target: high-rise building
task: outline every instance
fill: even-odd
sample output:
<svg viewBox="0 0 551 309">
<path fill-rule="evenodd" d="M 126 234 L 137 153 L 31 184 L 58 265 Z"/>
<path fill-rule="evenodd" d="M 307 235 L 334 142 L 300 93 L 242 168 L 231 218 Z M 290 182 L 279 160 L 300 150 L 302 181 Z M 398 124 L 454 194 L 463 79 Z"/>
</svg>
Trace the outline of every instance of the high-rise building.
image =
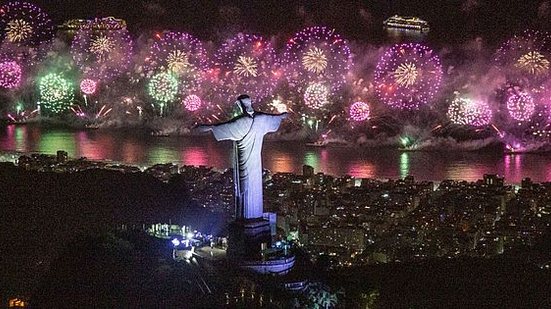
<svg viewBox="0 0 551 309">
<path fill-rule="evenodd" d="M 66 162 L 68 158 L 68 154 L 67 152 L 62 150 L 58 150 L 56 159 L 57 163 L 62 163 Z"/>
<path fill-rule="evenodd" d="M 312 178 L 314 175 L 315 174 L 314 169 L 312 166 L 308 165 L 303 165 L 303 176 L 306 178 Z"/>
<path fill-rule="evenodd" d="M 504 185 L 504 178 L 494 174 L 485 174 L 483 177 L 483 181 L 487 186 L 496 187 L 500 187 Z"/>
</svg>

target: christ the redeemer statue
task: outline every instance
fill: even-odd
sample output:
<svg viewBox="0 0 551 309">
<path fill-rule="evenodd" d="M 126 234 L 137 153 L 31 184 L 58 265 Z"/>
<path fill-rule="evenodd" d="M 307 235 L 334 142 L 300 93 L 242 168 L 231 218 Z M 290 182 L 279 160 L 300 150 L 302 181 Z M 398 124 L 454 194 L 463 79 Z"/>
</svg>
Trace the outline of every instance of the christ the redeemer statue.
<svg viewBox="0 0 551 309">
<path fill-rule="evenodd" d="M 251 98 L 247 95 L 241 95 L 237 99 L 243 113 L 227 122 L 213 125 L 202 125 L 198 127 L 199 131 L 204 132 L 212 131 L 216 141 L 230 140 L 234 141 L 234 149 L 236 153 L 234 165 L 234 183 L 236 187 L 236 219 L 255 219 L 262 218 L 263 214 L 263 186 L 261 153 L 264 135 L 268 133 L 277 131 L 283 118 L 286 118 L 287 113 L 277 114 L 269 114 L 253 111 Z"/>
</svg>

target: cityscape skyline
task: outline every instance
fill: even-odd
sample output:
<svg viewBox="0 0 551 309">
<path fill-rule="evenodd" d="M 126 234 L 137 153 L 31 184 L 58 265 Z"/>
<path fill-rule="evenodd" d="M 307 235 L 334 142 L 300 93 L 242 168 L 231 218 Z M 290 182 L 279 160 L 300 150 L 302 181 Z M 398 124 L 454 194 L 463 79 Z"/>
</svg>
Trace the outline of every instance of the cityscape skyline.
<svg viewBox="0 0 551 309">
<path fill-rule="evenodd" d="M 551 0 L 524 1 L 333 0 L 317 1 L 58 0 L 10 0 L 0 3 L 0 307 L 29 308 L 550 308 L 551 303 L 551 120 Z"/>
</svg>

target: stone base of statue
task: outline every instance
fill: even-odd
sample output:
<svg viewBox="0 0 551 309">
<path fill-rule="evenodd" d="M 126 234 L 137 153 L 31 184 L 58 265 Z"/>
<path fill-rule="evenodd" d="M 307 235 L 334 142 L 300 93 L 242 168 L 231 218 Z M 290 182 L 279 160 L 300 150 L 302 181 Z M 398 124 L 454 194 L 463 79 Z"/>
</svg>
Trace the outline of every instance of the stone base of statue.
<svg viewBox="0 0 551 309">
<path fill-rule="evenodd" d="M 259 274 L 285 275 L 293 268 L 295 261 L 295 257 L 291 255 L 277 254 L 273 254 L 271 247 L 272 238 L 270 222 L 262 218 L 257 219 L 251 219 L 235 221 L 230 226 L 228 243 L 227 256 L 231 261 L 243 269 Z"/>
<path fill-rule="evenodd" d="M 244 219 L 236 221 L 230 224 L 229 233 L 227 254 L 228 258 L 236 261 L 260 259 L 262 250 L 271 246 L 271 231 L 269 221 L 262 218 L 256 219 Z"/>
</svg>

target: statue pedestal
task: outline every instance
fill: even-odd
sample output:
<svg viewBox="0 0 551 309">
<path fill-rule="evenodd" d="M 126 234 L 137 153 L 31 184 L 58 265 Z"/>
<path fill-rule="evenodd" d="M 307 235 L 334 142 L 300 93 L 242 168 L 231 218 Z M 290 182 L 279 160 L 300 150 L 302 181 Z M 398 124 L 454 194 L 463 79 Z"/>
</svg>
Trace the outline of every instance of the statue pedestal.
<svg viewBox="0 0 551 309">
<path fill-rule="evenodd" d="M 261 258 L 261 253 L 264 243 L 264 248 L 269 248 L 271 245 L 271 235 L 270 222 L 262 218 L 256 219 L 245 219 L 233 222 L 230 226 L 229 233 L 227 255 L 230 259 L 238 261 L 249 260 L 257 260 Z"/>
<path fill-rule="evenodd" d="M 271 247 L 272 238 L 271 233 L 270 221 L 262 218 L 256 219 L 248 219 L 233 222 L 230 226 L 227 254 L 227 257 L 241 268 L 258 274 L 285 275 L 293 268 L 295 261 L 295 257 L 291 255 L 283 255 L 267 257 L 263 256 L 262 252 Z"/>
</svg>

